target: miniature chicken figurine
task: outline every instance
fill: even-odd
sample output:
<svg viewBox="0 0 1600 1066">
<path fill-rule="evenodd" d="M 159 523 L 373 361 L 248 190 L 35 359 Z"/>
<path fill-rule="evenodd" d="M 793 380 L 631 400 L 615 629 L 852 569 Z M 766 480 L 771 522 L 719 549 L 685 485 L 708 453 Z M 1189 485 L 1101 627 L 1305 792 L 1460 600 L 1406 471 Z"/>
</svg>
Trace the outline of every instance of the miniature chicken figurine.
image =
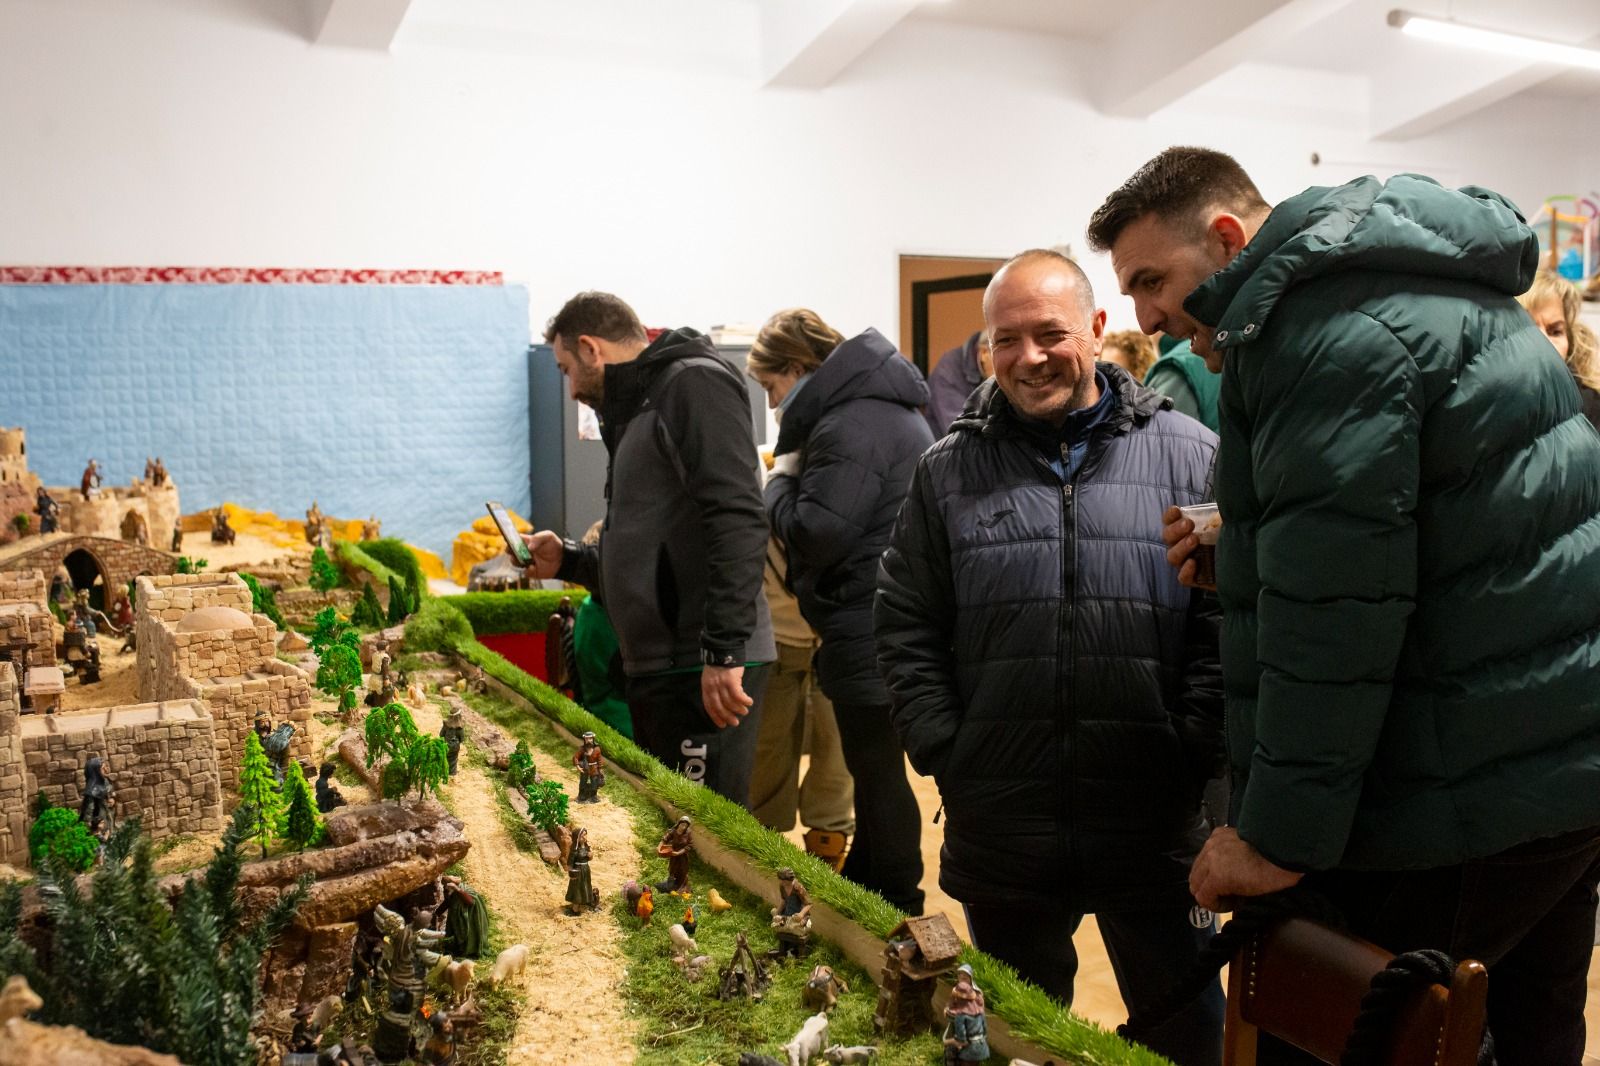
<svg viewBox="0 0 1600 1066">
<path fill-rule="evenodd" d="M 732 909 L 732 904 L 728 903 L 720 894 L 717 889 L 713 888 L 709 890 L 707 898 L 709 907 L 713 913 L 718 913 Z"/>
</svg>

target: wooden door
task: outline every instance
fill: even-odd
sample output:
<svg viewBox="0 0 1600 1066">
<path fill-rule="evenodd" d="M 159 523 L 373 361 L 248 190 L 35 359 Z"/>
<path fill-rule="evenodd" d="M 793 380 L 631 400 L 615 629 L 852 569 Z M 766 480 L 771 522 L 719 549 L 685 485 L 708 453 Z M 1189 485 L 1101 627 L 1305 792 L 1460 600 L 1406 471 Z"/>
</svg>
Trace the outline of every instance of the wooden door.
<svg viewBox="0 0 1600 1066">
<path fill-rule="evenodd" d="M 983 327 L 982 298 L 985 287 L 1004 260 L 999 258 L 945 257 L 902 255 L 900 261 L 901 314 L 900 343 L 901 351 L 925 373 L 931 372 L 943 353 L 964 343 L 971 334 Z"/>
</svg>

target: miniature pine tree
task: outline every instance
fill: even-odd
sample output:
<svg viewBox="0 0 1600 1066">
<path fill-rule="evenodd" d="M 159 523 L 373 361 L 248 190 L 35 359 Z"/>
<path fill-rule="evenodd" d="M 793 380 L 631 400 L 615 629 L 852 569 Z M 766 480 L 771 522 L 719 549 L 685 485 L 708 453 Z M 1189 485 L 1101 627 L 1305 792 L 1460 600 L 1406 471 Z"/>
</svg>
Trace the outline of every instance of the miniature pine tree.
<svg viewBox="0 0 1600 1066">
<path fill-rule="evenodd" d="M 408 615 L 420 610 L 424 596 L 423 577 L 420 566 L 413 566 L 407 573 L 406 587 L 407 599 L 407 611 Z"/>
<path fill-rule="evenodd" d="M 321 831 L 321 823 L 312 794 L 298 760 L 291 760 L 285 776 L 284 793 L 288 798 L 282 835 L 293 842 L 300 851 L 314 843 Z"/>
<path fill-rule="evenodd" d="M 388 579 L 389 601 L 387 616 L 387 625 L 392 626 L 402 624 L 410 612 L 405 591 L 396 577 L 392 576 Z"/>
<path fill-rule="evenodd" d="M 372 583 L 365 583 L 363 587 L 362 595 L 351 615 L 351 622 L 360 628 L 381 629 L 384 624 L 384 616 L 382 607 L 377 598 Z"/>
<path fill-rule="evenodd" d="M 268 846 L 276 834 L 281 817 L 284 798 L 277 788 L 273 772 L 256 734 L 252 731 L 246 734 L 246 743 L 239 784 L 242 801 L 252 808 L 249 817 L 247 837 L 260 843 L 263 860 L 267 855 Z"/>
<path fill-rule="evenodd" d="M 532 781 L 535 775 L 531 754 L 525 741 L 519 740 L 515 749 L 508 759 L 506 783 L 508 788 L 522 790 L 526 784 Z"/>
<path fill-rule="evenodd" d="M 317 688 L 327 695 L 338 697 L 340 713 L 348 713 L 356 707 L 356 690 L 362 682 L 362 673 L 359 652 L 345 641 L 340 640 L 323 648 L 319 656 L 319 664 L 315 680 Z"/>
<path fill-rule="evenodd" d="M 310 584 L 314 590 L 326 592 L 340 585 L 340 574 L 338 568 L 332 563 L 324 549 L 318 545 L 312 553 Z"/>
</svg>

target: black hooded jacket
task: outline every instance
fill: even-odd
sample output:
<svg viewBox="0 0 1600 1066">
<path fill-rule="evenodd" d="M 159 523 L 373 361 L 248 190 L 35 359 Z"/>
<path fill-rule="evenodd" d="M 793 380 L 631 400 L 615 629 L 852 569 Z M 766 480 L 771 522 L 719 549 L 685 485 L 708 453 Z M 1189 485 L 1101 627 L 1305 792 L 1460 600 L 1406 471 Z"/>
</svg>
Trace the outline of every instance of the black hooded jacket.
<svg viewBox="0 0 1600 1066">
<path fill-rule="evenodd" d="M 1048 901 L 1068 912 L 1175 905 L 1187 900 L 1187 869 L 1202 839 L 1199 790 L 1222 769 L 1222 705 L 1216 598 L 1180 587 L 1159 534 L 1165 507 L 1202 501 L 1217 437 L 1115 366 L 1099 364 L 1112 392 L 1112 408 L 1090 431 L 1078 473 L 1064 482 L 992 379 L 974 393 L 962 418 L 920 461 L 880 571 L 875 617 L 879 656 L 894 703 L 894 723 L 914 767 L 937 780 L 947 818 L 939 884 L 954 898 L 967 902 Z"/>
<path fill-rule="evenodd" d="M 559 575 L 596 591 L 614 626 L 627 675 L 635 676 L 697 668 L 705 653 L 717 661 L 771 662 L 776 654 L 762 583 L 768 536 L 746 389 L 740 376 L 702 335 L 689 328 L 663 333 L 631 362 L 606 366 L 600 420 L 609 458 L 606 489 L 607 508 L 599 546 L 568 547 Z"/>
<path fill-rule="evenodd" d="M 789 576 L 803 614 L 822 639 L 817 661 L 820 684 L 831 700 L 843 704 L 887 704 L 888 696 L 877 668 L 872 630 L 872 605 L 879 557 L 885 547 L 918 458 L 933 440 L 920 409 L 928 401 L 928 389 L 919 371 L 873 328 L 842 343 L 823 361 L 783 415 L 774 454 L 801 453 L 800 476 L 774 476 L 765 494 L 773 532 L 788 551 Z"/>
</svg>

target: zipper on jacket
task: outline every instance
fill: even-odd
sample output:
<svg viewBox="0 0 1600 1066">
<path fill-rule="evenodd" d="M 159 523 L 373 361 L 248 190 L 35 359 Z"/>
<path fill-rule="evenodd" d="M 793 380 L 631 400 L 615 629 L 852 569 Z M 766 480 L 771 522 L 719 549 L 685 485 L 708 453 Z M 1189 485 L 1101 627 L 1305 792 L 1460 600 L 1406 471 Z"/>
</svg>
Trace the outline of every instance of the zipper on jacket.
<svg viewBox="0 0 1600 1066">
<path fill-rule="evenodd" d="M 1058 629 L 1057 674 L 1057 720 L 1068 745 L 1066 773 L 1063 778 L 1062 828 L 1069 883 L 1082 884 L 1073 826 L 1076 743 L 1075 707 L 1067 691 L 1072 682 L 1073 672 L 1071 668 L 1072 634 L 1075 617 L 1076 548 L 1074 494 L 1075 478 L 1070 465 L 1070 446 L 1063 442 L 1060 447 L 1064 480 L 1061 494 L 1063 542 L 1062 547 L 1062 599 L 1064 617 Z"/>
</svg>

